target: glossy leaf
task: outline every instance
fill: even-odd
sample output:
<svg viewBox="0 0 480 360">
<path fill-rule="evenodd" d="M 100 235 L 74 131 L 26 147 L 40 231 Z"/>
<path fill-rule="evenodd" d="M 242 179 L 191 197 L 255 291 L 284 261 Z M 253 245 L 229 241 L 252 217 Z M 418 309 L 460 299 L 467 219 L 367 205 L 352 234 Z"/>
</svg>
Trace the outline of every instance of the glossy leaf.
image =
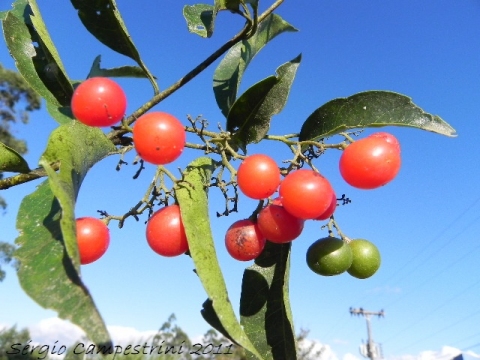
<svg viewBox="0 0 480 360">
<path fill-rule="evenodd" d="M 246 153 L 246 144 L 259 141 L 257 133 L 260 134 L 268 130 L 269 124 L 264 121 L 265 120 L 256 122 L 256 115 L 264 102 L 266 97 L 271 90 L 278 82 L 275 76 L 271 76 L 254 85 L 245 92 L 233 105 L 227 119 L 227 129 L 235 133 L 232 141 Z M 243 113 L 246 118 L 241 118 Z M 234 125 L 239 123 L 239 126 Z M 260 139 L 264 137 L 262 135 Z"/>
<path fill-rule="evenodd" d="M 250 143 L 258 143 L 268 133 L 272 117 L 281 112 L 287 101 L 293 81 L 301 59 L 301 55 L 291 61 L 279 67 L 276 72 L 276 76 L 269 77 L 256 84 L 250 88 L 235 101 L 228 115 L 227 122 L 227 130 L 234 133 L 236 144 L 245 150 L 246 145 Z"/>
<path fill-rule="evenodd" d="M 13 149 L 4 144 L 0 142 L 0 172 L 8 172 L 29 173 L 30 169 L 25 159 Z"/>
<path fill-rule="evenodd" d="M 18 275 L 21 286 L 28 295 L 42 307 L 57 311 L 60 318 L 69 320 L 83 329 L 89 338 L 97 344 L 107 345 L 111 343 L 108 332 L 89 292 L 80 277 L 80 266 L 76 241 L 74 207 L 79 188 L 88 170 L 97 162 L 115 150 L 115 146 L 107 139 L 101 130 L 85 126 L 73 120 L 71 123 L 61 126 L 52 132 L 48 145 L 41 162 L 50 177 L 40 185 L 35 192 L 23 199 L 17 217 L 17 226 L 21 235 L 15 240 L 19 248 L 15 255 L 19 259 L 20 265 Z M 49 164 L 55 162 L 60 162 L 60 170 L 57 174 Z"/>
<path fill-rule="evenodd" d="M 17 0 L 13 5 L 13 9 L 8 12 L 2 24 L 6 43 L 12 56 L 15 60 L 17 69 L 33 89 L 49 103 L 49 110 L 70 105 L 70 100 L 73 93 L 73 88 L 68 77 L 58 54 L 47 31 L 35 1 Z M 61 124 L 66 119 L 57 119 L 54 112 L 50 114 Z"/>
<path fill-rule="evenodd" d="M 196 272 L 208 296 L 221 324 L 232 339 L 253 354 L 258 355 L 255 349 L 241 327 L 230 302 L 224 278 L 217 257 L 210 225 L 207 192 L 205 186 L 209 184 L 215 165 L 214 161 L 208 157 L 201 157 L 189 164 L 184 172 L 184 181 L 177 183 L 175 187 L 175 193 L 180 206 L 182 219 L 184 224 L 189 246 L 189 251 L 194 263 Z"/>
<path fill-rule="evenodd" d="M 214 27 L 214 6 L 206 4 L 196 4 L 194 5 L 188 5 L 184 6 L 183 10 L 183 14 L 186 21 L 187 25 L 189 31 L 205 38 L 208 37 L 208 38 L 212 36 Z"/>
<path fill-rule="evenodd" d="M 213 88 L 217 104 L 224 115 L 227 117 L 231 107 L 235 101 L 244 72 L 251 61 L 262 48 L 270 41 L 278 35 L 284 32 L 291 31 L 297 31 L 294 27 L 275 14 L 271 14 L 260 23 L 256 32 L 252 37 L 247 40 L 243 40 L 231 48 L 219 64 L 215 71 L 213 81 Z"/>
<path fill-rule="evenodd" d="M 101 59 L 100 55 L 95 58 L 89 73 L 87 77 L 89 78 L 94 77 L 115 77 L 138 78 L 145 78 L 147 77 L 144 71 L 140 67 L 134 66 L 125 66 L 114 68 L 106 69 L 100 68 Z"/>
<path fill-rule="evenodd" d="M 326 103 L 311 114 L 302 126 L 299 137 L 300 141 L 318 139 L 351 129 L 369 127 L 396 126 L 403 126 L 421 129 L 452 137 L 456 135 L 456 131 L 447 123 L 439 117 L 425 112 L 412 102 L 411 98 L 397 93 L 385 91 L 369 91 L 356 94 L 346 98 L 338 98 Z"/>
<path fill-rule="evenodd" d="M 117 52 L 135 60 L 144 72 L 146 76 L 151 82 L 155 92 L 158 93 L 159 89 L 153 76 L 143 62 L 129 34 L 116 4 L 115 0 L 94 0 L 90 1 L 76 0 L 71 0 L 72 5 L 78 10 L 78 16 L 88 31 L 97 38 L 100 42 Z"/>
<path fill-rule="evenodd" d="M 263 358 L 268 359 L 297 359 L 296 350 L 295 335 L 288 293 L 289 271 L 290 262 L 289 258 L 291 243 L 285 244 L 275 244 L 267 241 L 265 249 L 260 256 L 256 259 L 254 264 L 246 269 L 243 276 L 240 306 L 241 323 L 244 329 Z"/>
</svg>

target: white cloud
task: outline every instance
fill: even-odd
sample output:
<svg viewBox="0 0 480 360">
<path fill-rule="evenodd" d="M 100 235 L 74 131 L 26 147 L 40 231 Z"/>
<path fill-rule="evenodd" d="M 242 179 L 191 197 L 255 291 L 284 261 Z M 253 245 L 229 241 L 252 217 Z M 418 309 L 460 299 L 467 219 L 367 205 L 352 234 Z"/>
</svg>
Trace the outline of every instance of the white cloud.
<svg viewBox="0 0 480 360">
<path fill-rule="evenodd" d="M 63 345 L 68 346 L 80 340 L 84 337 L 84 331 L 77 326 L 67 321 L 56 318 L 48 318 L 28 327 L 33 341 L 40 344 L 55 344 L 56 341 L 59 346 Z"/>
<path fill-rule="evenodd" d="M 359 357 L 350 353 L 346 353 L 343 358 L 343 360 L 359 360 Z"/>
<path fill-rule="evenodd" d="M 308 339 L 304 339 L 300 346 L 302 350 L 306 351 L 310 349 L 309 353 L 311 358 L 318 358 L 324 360 L 338 360 L 338 358 L 334 355 L 329 346 L 324 345 L 319 342 L 315 340 Z M 319 356 L 315 355 L 319 354 Z"/>
<path fill-rule="evenodd" d="M 28 327 L 32 338 L 32 343 L 50 345 L 54 345 L 58 348 L 63 345 L 68 347 L 76 343 L 85 341 L 85 333 L 77 326 L 67 321 L 56 318 L 48 318 Z M 157 330 L 141 331 L 131 327 L 117 326 L 108 326 L 108 330 L 114 343 L 122 346 L 131 345 L 142 345 L 150 340 L 157 332 Z M 461 353 L 461 350 L 448 346 L 443 346 L 440 351 L 423 351 L 416 355 L 389 356 L 386 354 L 386 360 L 450 360 Z M 312 355 L 320 351 L 320 357 L 311 355 L 311 359 L 326 360 L 340 360 L 339 356 L 332 350 L 331 346 L 312 339 L 306 339 L 303 344 L 304 350 L 313 345 Z M 480 355 L 468 350 L 463 354 L 465 360 L 480 360 Z M 341 360 L 364 360 L 353 353 L 345 353 Z M 345 340 L 335 339 L 334 344 L 343 345 L 349 344 Z M 0 322 L 0 330 L 11 327 Z M 196 341 L 201 342 L 202 337 L 198 336 L 191 339 Z"/>
<path fill-rule="evenodd" d="M 437 359 L 448 360 L 452 359 L 460 354 L 461 352 L 460 350 L 449 347 L 443 347 L 441 351 L 440 352 L 432 351 L 425 351 L 421 352 L 417 358 L 419 360 L 435 360 Z"/>
<path fill-rule="evenodd" d="M 86 338 L 85 333 L 81 328 L 67 321 L 57 318 L 49 318 L 40 321 L 39 323 L 29 326 L 29 329 L 32 341 L 38 344 L 53 344 L 69 346 L 76 343 L 85 341 Z M 144 331 L 140 331 L 132 327 L 116 326 L 106 326 L 114 343 L 120 345 L 137 344 L 141 344 L 154 336 L 158 330 Z"/>
<path fill-rule="evenodd" d="M 330 345 L 324 344 L 317 340 L 307 339 L 303 340 L 302 348 L 307 349 L 313 345 L 312 349 L 310 353 L 309 359 L 322 360 L 340 360 L 338 356 L 332 349 Z M 346 353 L 341 360 L 360 360 L 358 357 L 350 353 Z M 346 343 L 345 341 L 337 339 L 337 341 L 342 343 Z"/>
<path fill-rule="evenodd" d="M 416 355 L 406 355 L 390 357 L 387 356 L 387 360 L 450 360 L 462 353 L 460 349 L 448 346 L 443 346 L 440 351 L 423 351 Z M 469 351 L 463 354 L 465 360 L 471 360 L 480 358 L 480 355 Z"/>
<path fill-rule="evenodd" d="M 480 354 L 477 354 L 472 351 L 468 351 L 464 353 L 464 358 L 465 360 L 469 360 L 480 359 Z"/>
</svg>

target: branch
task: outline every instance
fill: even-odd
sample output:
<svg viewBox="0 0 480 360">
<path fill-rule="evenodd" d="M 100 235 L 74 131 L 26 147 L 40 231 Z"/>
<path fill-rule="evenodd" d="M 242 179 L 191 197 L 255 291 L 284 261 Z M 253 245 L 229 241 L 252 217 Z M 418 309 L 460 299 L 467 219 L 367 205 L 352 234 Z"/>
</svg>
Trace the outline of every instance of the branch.
<svg viewBox="0 0 480 360">
<path fill-rule="evenodd" d="M 182 87 L 198 75 L 236 44 L 248 36 L 252 25 L 247 23 L 241 31 L 193 69 L 180 79 L 162 92 L 156 95 L 150 100 L 138 109 L 127 118 L 125 122 L 127 125 L 131 125 L 139 117 Z M 262 21 L 284 2 L 284 0 L 278 0 L 273 4 L 263 13 L 258 17 L 258 24 Z M 115 138 L 120 137 L 128 131 L 124 129 L 117 129 L 107 134 L 107 137 L 115 143 Z"/>
<path fill-rule="evenodd" d="M 182 87 L 198 75 L 227 51 L 237 43 L 242 40 L 249 29 L 248 27 L 244 27 L 241 32 L 222 46 L 196 67 L 179 80 L 147 102 L 127 118 L 125 122 L 130 126 L 139 117 Z M 107 137 L 114 142 L 114 139 L 121 136 L 128 131 L 124 129 L 118 129 L 120 130 L 115 130 L 107 134 Z"/>
<path fill-rule="evenodd" d="M 14 186 L 22 184 L 39 178 L 47 176 L 46 172 L 42 167 L 35 169 L 28 173 L 24 174 L 20 174 L 6 178 L 0 180 L 0 190 L 4 190 Z M 52 168 L 56 171 L 58 170 L 60 166 L 59 162 L 52 164 Z"/>
<path fill-rule="evenodd" d="M 252 24 L 248 22 L 241 31 L 230 40 L 223 45 L 206 59 L 180 79 L 162 92 L 154 96 L 146 103 L 138 109 L 122 122 L 129 127 L 138 117 L 142 115 L 186 84 L 198 75 L 214 62 L 221 56 L 237 43 L 250 35 Z M 38 168 L 26 174 L 20 174 L 0 180 L 0 190 L 4 190 L 14 186 L 18 185 L 43 177 L 48 176 L 43 168 Z M 121 127 L 106 134 L 107 138 L 112 141 L 115 145 L 126 145 L 130 141 L 121 137 L 130 131 Z M 263 13 L 258 18 L 258 23 L 262 22 L 270 14 L 283 3 L 284 0 L 277 0 Z M 59 163 L 52 165 L 55 171 L 59 169 Z"/>
</svg>

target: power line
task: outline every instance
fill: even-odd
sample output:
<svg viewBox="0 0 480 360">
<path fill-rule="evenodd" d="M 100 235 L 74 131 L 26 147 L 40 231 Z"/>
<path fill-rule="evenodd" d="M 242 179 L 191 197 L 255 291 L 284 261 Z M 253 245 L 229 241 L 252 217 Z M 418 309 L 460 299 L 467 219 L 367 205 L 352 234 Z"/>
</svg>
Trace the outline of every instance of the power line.
<svg viewBox="0 0 480 360">
<path fill-rule="evenodd" d="M 462 218 L 475 206 L 480 202 L 480 195 L 454 219 L 447 225 L 439 231 L 437 235 L 433 236 L 431 240 L 419 251 L 415 253 L 415 255 L 405 262 L 402 268 L 404 268 L 410 264 L 420 256 L 425 250 L 431 248 L 432 243 L 438 243 L 438 239 L 450 228 Z M 398 297 L 394 301 L 387 305 L 387 307 L 397 302 L 407 294 L 411 293 L 420 287 L 431 281 L 435 277 L 447 270 L 466 257 L 472 254 L 474 250 L 478 249 L 480 245 L 469 251 L 462 256 L 451 262 L 441 270 L 436 272 L 424 282 Z M 480 219 L 480 215 L 452 237 L 447 239 L 446 243 L 435 251 L 429 253 L 429 259 L 434 259 L 433 255 L 437 253 L 444 248 L 463 233 Z M 394 275 L 387 279 L 387 283 L 397 275 L 402 275 L 399 279 L 405 278 L 427 262 L 422 262 L 407 273 L 403 272 L 396 272 Z M 333 329 L 337 330 L 341 324 L 346 324 L 346 318 L 341 321 L 337 321 L 333 328 L 329 328 L 329 333 L 332 333 Z M 363 301 L 371 296 L 371 294 L 366 294 L 357 302 Z M 462 293 L 466 291 L 467 290 L 463 290 Z M 443 303 L 440 307 L 445 305 Z M 459 295 L 456 295 L 455 298 Z"/>
<path fill-rule="evenodd" d="M 449 303 L 453 300 L 457 298 L 468 290 L 472 289 L 474 286 L 480 283 L 480 279 L 473 284 L 469 285 L 462 290 L 463 291 L 458 292 L 453 296 L 446 300 L 438 306 L 437 307 L 433 309 L 424 316 L 416 321 L 412 323 L 402 330 L 393 336 L 384 341 L 385 343 L 388 342 L 397 337 L 414 326 L 415 325 L 423 321 L 430 316 L 435 313 L 441 308 Z"/>
<path fill-rule="evenodd" d="M 418 323 L 424 320 L 436 312 L 436 311 L 464 293 L 471 289 L 480 282 L 480 280 L 468 286 L 461 291 L 438 306 L 421 319 L 413 323 L 392 337 L 387 340 L 387 342 L 408 330 Z M 464 254 L 448 264 L 439 271 L 437 271 L 425 281 L 415 287 L 413 291 L 423 286 L 434 278 L 437 278 L 439 274 L 449 269 L 454 265 L 470 255 L 475 253 L 474 251 L 480 248 L 480 244 L 472 249 L 467 250 Z M 433 255 L 437 253 L 463 233 L 480 219 L 480 216 L 478 216 L 454 236 L 448 239 L 448 242 L 434 252 L 430 253 L 430 258 L 433 258 Z M 473 314 L 471 314 L 464 318 L 447 326 L 428 336 L 418 340 L 407 346 L 411 346 L 417 343 L 433 336 L 465 321 L 479 312 L 479 310 Z M 450 227 L 455 223 L 476 205 L 480 201 L 480 197 L 479 197 L 447 226 L 446 228 Z M 409 264 L 419 256 L 419 253 L 425 252 L 425 249 L 429 247 L 436 240 L 435 236 L 432 241 L 431 241 L 415 256 L 405 263 L 405 266 Z M 425 263 L 421 263 L 412 270 L 406 274 L 402 273 L 404 278 Z M 406 295 L 405 293 L 390 304 L 387 304 L 387 307 L 397 302 Z M 393 278 L 392 276 L 389 280 Z"/>
<path fill-rule="evenodd" d="M 462 335 L 461 341 L 460 339 L 459 341 L 461 342 L 465 342 L 465 341 L 469 342 L 471 339 L 476 338 L 480 338 L 480 332 L 478 333 L 473 334 L 470 336 L 466 337 Z M 462 348 L 462 350 L 466 350 L 463 347 Z M 459 348 L 461 348 L 460 346 L 456 346 Z M 454 343 L 458 343 L 458 341 L 456 342 Z"/>
<path fill-rule="evenodd" d="M 456 223 L 480 201 L 480 196 L 475 200 L 466 208 L 454 219 L 447 225 L 443 228 L 420 250 L 416 252 L 414 256 L 407 260 L 401 268 L 404 269 L 411 263 L 421 255 L 425 250 L 431 248 L 432 243 L 438 242 L 438 239 L 450 228 Z M 397 271 L 385 281 L 385 285 L 391 282 L 391 280 L 400 275 L 399 280 L 403 279 L 410 275 L 415 271 L 427 262 L 421 262 L 416 266 L 411 269 L 407 272 L 401 271 Z M 453 237 L 448 239 L 446 243 L 442 247 L 438 249 L 434 252 L 429 254 L 428 258 L 433 260 L 433 255 L 437 253 L 444 248 L 455 239 L 468 228 L 480 219 L 480 216 L 479 216 L 459 233 L 458 233 Z M 362 302 L 365 298 L 369 297 L 369 294 L 365 294 L 358 302 Z"/>
<path fill-rule="evenodd" d="M 471 314 L 470 314 L 463 318 L 441 329 L 422 338 L 418 339 L 414 342 L 407 345 L 400 349 L 398 352 L 400 352 L 404 350 L 425 340 L 429 339 L 434 336 L 457 325 L 480 313 L 480 310 L 477 310 L 477 311 Z"/>
<path fill-rule="evenodd" d="M 416 286 L 408 292 L 404 293 L 391 302 L 387 303 L 386 307 L 389 307 L 402 299 L 407 295 L 424 286 L 428 283 L 434 278 L 438 278 L 439 275 L 448 270 L 461 261 L 465 258 L 471 255 L 476 253 L 476 250 L 480 249 L 480 243 L 472 249 L 469 249 L 461 256 L 455 259 L 442 268 L 441 270 L 437 271 L 425 280 Z M 428 314 L 417 321 L 411 324 L 392 337 L 385 342 L 387 342 L 401 334 L 416 324 L 424 320 L 430 316 L 437 311 L 437 310 L 474 287 L 476 285 L 480 282 L 480 280 L 468 286 L 438 306 L 433 310 L 428 313 Z M 456 233 L 456 236 L 455 236 L 449 240 L 452 241 L 459 236 L 470 227 L 480 219 L 480 215 L 466 226 L 461 231 Z M 338 321 L 337 325 L 340 323 Z"/>
<path fill-rule="evenodd" d="M 430 248 L 433 243 L 437 242 L 440 237 L 450 228 L 457 222 L 468 212 L 478 203 L 480 202 L 480 196 L 472 203 L 453 220 L 436 234 L 422 249 L 416 252 L 414 256 L 407 260 L 401 268 L 405 268 L 412 262 L 416 259 L 426 250 Z M 411 271 L 406 274 L 402 272 L 402 277 L 400 278 L 405 278 L 418 268 L 420 266 L 424 264 L 420 262 L 420 265 L 416 267 Z M 401 272 L 397 272 L 389 278 L 385 281 L 388 282 L 393 278 Z M 453 237 L 450 241 L 454 239 Z M 446 246 L 443 246 L 441 249 Z"/>
<path fill-rule="evenodd" d="M 393 301 L 387 304 L 387 308 L 388 307 L 396 303 L 410 293 L 411 293 L 419 288 L 424 287 L 424 285 L 428 283 L 434 278 L 438 278 L 438 276 L 447 270 L 451 269 L 453 265 L 457 264 L 459 262 L 470 255 L 475 254 L 474 250 L 480 249 L 480 244 L 479 244 L 472 249 L 468 249 L 463 255 L 449 263 L 439 271 L 434 273 L 434 274 L 421 283 L 419 284 L 408 292 L 397 298 Z M 457 292 L 451 297 L 443 302 L 424 316 L 413 323 L 412 323 L 392 337 L 386 340 L 385 342 L 388 342 L 397 337 L 415 325 L 423 321 L 430 316 L 438 311 L 438 310 L 469 290 L 474 289 L 476 285 L 480 284 L 480 279 L 471 284 L 467 286 L 459 292 Z M 480 218 L 480 216 L 465 227 L 461 233 L 457 233 L 457 237 L 471 225 Z M 337 322 L 337 327 L 342 322 Z M 328 330 L 331 334 L 332 329 Z"/>
<path fill-rule="evenodd" d="M 437 271 L 421 283 L 416 286 L 410 290 L 410 293 L 415 290 L 422 287 L 426 284 L 430 282 L 434 278 L 438 278 L 439 275 L 446 271 L 451 269 L 453 265 L 457 264 L 462 260 L 471 255 L 476 253 L 474 251 L 480 249 L 480 243 L 472 249 L 468 249 L 463 255 L 455 259 L 443 267 L 441 270 Z M 480 216 L 479 216 L 453 238 L 451 240 L 455 239 L 465 231 L 474 223 L 479 220 L 480 220 Z M 398 302 L 401 299 L 409 292 L 404 293 L 393 301 L 387 304 L 387 307 Z"/>
<path fill-rule="evenodd" d="M 469 346 L 465 348 L 461 349 L 463 351 L 468 350 L 472 348 L 474 348 L 478 346 L 480 346 L 480 341 L 479 343 Z"/>
</svg>

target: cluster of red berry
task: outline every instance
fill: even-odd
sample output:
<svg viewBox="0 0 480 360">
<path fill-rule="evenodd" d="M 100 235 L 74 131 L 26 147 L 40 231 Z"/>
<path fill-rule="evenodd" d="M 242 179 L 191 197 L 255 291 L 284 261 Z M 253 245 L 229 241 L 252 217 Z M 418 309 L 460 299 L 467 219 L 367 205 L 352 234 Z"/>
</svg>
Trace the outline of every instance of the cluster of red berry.
<svg viewBox="0 0 480 360">
<path fill-rule="evenodd" d="M 255 217 L 236 221 L 228 229 L 225 238 L 226 249 L 233 258 L 244 262 L 257 258 L 263 250 L 267 241 L 275 243 L 288 243 L 300 237 L 306 220 L 327 220 L 333 215 L 337 206 L 337 198 L 331 183 L 317 171 L 309 169 L 298 169 L 290 172 L 282 179 L 280 169 L 272 158 L 263 154 L 246 156 L 237 170 L 237 184 L 242 193 L 250 198 L 259 200 L 272 198 L 278 191 L 278 196 L 268 202 Z M 352 142 L 344 149 L 339 162 L 340 174 L 347 183 L 359 189 L 373 189 L 383 186 L 395 178 L 401 166 L 400 145 L 396 138 L 389 133 L 377 132 L 365 138 Z M 375 245 L 364 239 L 339 239 L 331 236 L 315 241 L 307 251 L 307 264 L 316 273 L 327 276 L 340 274 L 347 271 L 353 276 L 363 279 L 374 274 L 380 266 L 380 255 Z M 150 112 L 138 118 L 132 130 L 134 147 L 141 158 L 147 162 L 158 165 L 170 163 L 178 158 L 184 149 L 186 138 L 185 129 L 179 120 L 169 114 L 161 112 Z M 76 88 L 72 101 L 72 110 L 75 117 L 85 125 L 101 127 L 113 125 L 123 119 L 126 108 L 126 96 L 119 85 L 107 78 L 90 78 Z M 149 245 L 157 253 L 163 256 L 177 256 L 188 251 L 188 244 L 178 205 L 169 205 L 155 212 L 147 223 L 146 236 Z M 90 218 L 77 219 L 77 234 L 81 263 L 85 264 L 96 260 L 104 254 L 109 244 L 108 228 L 101 220 Z"/>
<path fill-rule="evenodd" d="M 165 112 L 151 112 L 138 117 L 132 130 L 134 147 L 138 154 L 144 161 L 157 165 L 163 165 L 175 161 L 182 153 L 185 146 L 186 138 L 185 128 L 177 118 Z M 93 77 L 83 82 L 75 89 L 71 103 L 72 113 L 76 119 L 86 125 L 94 127 L 106 127 L 115 125 L 124 118 L 127 105 L 126 95 L 121 87 L 113 80 L 103 77 Z M 178 206 L 174 205 L 166 207 L 156 212 L 149 221 L 147 228 L 147 239 L 150 246 L 157 252 L 166 256 L 174 256 L 184 253 L 188 248 Z M 97 260 L 106 252 L 110 241 L 108 228 L 103 221 L 90 217 L 84 217 L 76 220 L 78 242 L 81 264 L 87 264 Z M 157 230 L 161 228 L 161 236 Z"/>
<path fill-rule="evenodd" d="M 285 243 L 292 241 L 300 236 L 306 220 L 326 220 L 332 216 L 337 206 L 337 200 L 334 189 L 327 179 L 314 170 L 301 169 L 290 172 L 282 181 L 279 169 L 274 160 L 267 155 L 259 154 L 247 157 L 238 168 L 237 180 L 240 190 L 247 196 L 254 199 L 267 199 L 279 191 L 279 196 L 265 206 L 259 213 L 256 219 L 245 219 L 237 221 L 228 229 L 225 239 L 227 250 L 233 258 L 244 261 L 255 259 L 262 251 L 266 242 Z M 341 176 L 351 186 L 362 189 L 373 189 L 383 186 L 395 178 L 401 166 L 400 146 L 398 140 L 391 134 L 379 132 L 349 144 L 342 153 L 339 164 Z M 376 245 L 364 239 L 353 240 L 330 237 L 316 240 L 307 251 L 307 264 L 316 273 L 327 276 L 336 275 L 346 271 L 358 278 L 366 278 L 372 276 L 380 267 L 380 255 Z"/>
<path fill-rule="evenodd" d="M 145 161 L 157 165 L 162 165 L 170 163 L 177 159 L 183 151 L 186 140 L 185 128 L 177 118 L 165 112 L 151 112 L 138 117 L 132 130 L 134 146 L 139 156 Z M 93 77 L 83 82 L 75 89 L 71 103 L 72 112 L 75 118 L 86 125 L 94 127 L 106 127 L 115 125 L 124 118 L 127 105 L 126 95 L 121 87 L 114 81 L 108 78 L 100 77 Z"/>
</svg>

